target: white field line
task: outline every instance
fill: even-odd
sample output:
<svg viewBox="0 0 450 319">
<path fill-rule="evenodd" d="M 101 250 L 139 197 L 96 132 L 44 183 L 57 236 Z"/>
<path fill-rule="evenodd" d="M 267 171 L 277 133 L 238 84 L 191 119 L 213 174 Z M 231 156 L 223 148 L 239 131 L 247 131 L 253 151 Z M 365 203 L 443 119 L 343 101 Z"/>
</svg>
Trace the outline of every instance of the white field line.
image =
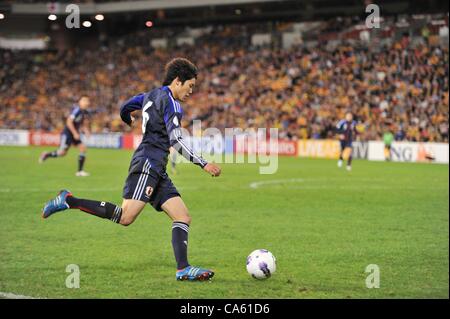
<svg viewBox="0 0 450 319">
<path fill-rule="evenodd" d="M 296 178 L 294 179 L 288 179 L 274 180 L 262 181 L 250 183 L 250 188 L 256 189 L 264 185 L 278 184 L 287 183 L 299 183 L 304 182 L 304 179 Z"/>
<path fill-rule="evenodd" d="M 302 186 L 298 187 L 293 186 L 292 188 L 298 188 L 306 190 L 311 190 L 328 189 L 332 188 L 335 190 L 360 190 L 362 189 L 360 185 L 330 185 L 328 182 L 339 179 L 308 179 L 294 178 L 292 179 L 284 179 L 274 180 L 258 181 L 250 183 L 249 186 L 252 189 L 257 189 L 264 186 L 267 186 L 290 183 L 293 184 L 298 184 L 302 183 Z M 362 182 L 361 181 L 368 183 L 362 188 L 365 190 L 388 190 L 392 189 L 399 190 L 397 189 L 413 191 L 422 189 L 422 187 L 416 186 L 387 185 L 378 183 L 373 179 L 358 179 L 354 181 Z M 311 185 L 310 182 L 322 182 L 319 185 L 315 184 Z M 436 187 L 435 190 L 445 190 L 445 188 Z"/>
<path fill-rule="evenodd" d="M 36 298 L 28 296 L 14 294 L 12 293 L 0 292 L 0 298 L 11 299 L 43 299 L 41 298 Z"/>
</svg>

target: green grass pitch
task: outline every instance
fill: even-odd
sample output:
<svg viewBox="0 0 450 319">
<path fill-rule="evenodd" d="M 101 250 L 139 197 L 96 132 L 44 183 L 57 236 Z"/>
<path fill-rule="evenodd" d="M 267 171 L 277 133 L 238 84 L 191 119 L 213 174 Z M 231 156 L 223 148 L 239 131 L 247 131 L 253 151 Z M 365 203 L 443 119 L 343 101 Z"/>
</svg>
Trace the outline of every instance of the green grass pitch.
<svg viewBox="0 0 450 319">
<path fill-rule="evenodd" d="M 36 160 L 43 148 L 0 147 L 0 292 L 45 298 L 449 298 L 449 195 L 448 165 L 410 164 L 354 161 L 353 171 L 338 169 L 335 160 L 280 158 L 278 172 L 273 175 L 259 175 L 257 164 L 225 164 L 220 178 L 212 178 L 190 163 L 178 165 L 179 173 L 172 177 L 193 217 L 189 240 L 189 255 L 191 264 L 212 268 L 217 273 L 211 282 L 176 282 L 175 265 L 171 243 L 171 223 L 165 214 L 154 211 L 151 206 L 146 207 L 134 224 L 124 227 L 76 210 L 61 212 L 43 221 L 41 211 L 44 203 L 65 187 L 79 197 L 121 203 L 122 190 L 132 152 L 128 151 L 89 149 L 85 168 L 93 175 L 86 178 L 74 177 L 77 161 L 77 150 L 71 149 L 65 158 L 50 159 L 40 166 Z M 269 280 L 259 281 L 249 276 L 245 268 L 246 256 L 257 248 L 269 249 L 277 258 L 277 271 Z M 80 267 L 80 289 L 66 289 L 66 267 L 71 263 Z M 380 268 L 380 288 L 366 288 L 366 267 L 374 263 Z"/>
</svg>

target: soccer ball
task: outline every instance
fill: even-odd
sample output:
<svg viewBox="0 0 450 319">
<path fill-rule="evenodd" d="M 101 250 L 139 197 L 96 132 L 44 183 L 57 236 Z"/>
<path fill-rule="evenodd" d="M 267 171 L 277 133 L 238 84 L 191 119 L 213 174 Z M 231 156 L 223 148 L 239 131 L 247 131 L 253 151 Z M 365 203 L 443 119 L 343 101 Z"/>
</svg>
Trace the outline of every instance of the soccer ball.
<svg viewBox="0 0 450 319">
<path fill-rule="evenodd" d="M 247 258 L 247 262 L 246 267 L 248 272 L 253 278 L 258 279 L 265 279 L 270 277 L 276 270 L 276 259 L 273 254 L 269 251 L 264 249 L 259 249 L 252 252 Z"/>
</svg>

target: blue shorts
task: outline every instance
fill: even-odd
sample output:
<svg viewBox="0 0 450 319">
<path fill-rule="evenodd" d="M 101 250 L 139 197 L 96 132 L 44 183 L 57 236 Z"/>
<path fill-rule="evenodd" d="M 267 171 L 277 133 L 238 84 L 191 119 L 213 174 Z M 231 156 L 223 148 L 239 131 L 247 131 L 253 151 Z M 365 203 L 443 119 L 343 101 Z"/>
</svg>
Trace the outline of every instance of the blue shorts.
<svg viewBox="0 0 450 319">
<path fill-rule="evenodd" d="M 69 133 L 65 132 L 61 133 L 60 141 L 60 144 L 59 148 L 63 150 L 67 150 L 69 149 L 71 145 L 78 145 L 83 142 L 80 141 L 82 140 L 78 140 L 74 139 L 73 135 Z"/>
<path fill-rule="evenodd" d="M 137 157 L 138 158 L 133 158 L 130 164 L 128 177 L 127 177 L 123 191 L 123 199 L 133 199 L 149 203 L 158 211 L 162 211 L 161 206 L 169 199 L 173 197 L 181 196 L 168 176 L 162 177 L 152 169 L 152 165 L 147 158 Z"/>
<path fill-rule="evenodd" d="M 341 140 L 340 142 L 341 150 L 343 150 L 348 147 L 348 148 L 352 148 L 352 141 Z"/>
</svg>

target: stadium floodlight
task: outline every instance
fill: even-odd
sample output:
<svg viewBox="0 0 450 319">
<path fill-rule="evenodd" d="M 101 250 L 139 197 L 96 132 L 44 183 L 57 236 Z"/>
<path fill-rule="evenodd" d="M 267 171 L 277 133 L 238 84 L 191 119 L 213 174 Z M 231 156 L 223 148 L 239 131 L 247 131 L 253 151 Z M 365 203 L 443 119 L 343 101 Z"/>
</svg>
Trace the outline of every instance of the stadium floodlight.
<svg viewBox="0 0 450 319">
<path fill-rule="evenodd" d="M 1 13 L 0 14 L 0 20 L 5 18 L 5 15 Z"/>
<path fill-rule="evenodd" d="M 103 21 L 104 20 L 104 16 L 101 14 L 97 14 L 95 17 L 96 20 L 99 21 Z"/>
<path fill-rule="evenodd" d="M 57 17 L 55 14 L 50 14 L 48 17 L 49 20 L 54 21 L 58 18 Z"/>
<path fill-rule="evenodd" d="M 89 21 L 84 21 L 82 24 L 83 26 L 87 28 L 91 27 L 92 23 Z"/>
<path fill-rule="evenodd" d="M 149 28 L 151 28 L 153 26 L 153 22 L 151 21 L 146 21 L 145 25 Z"/>
</svg>

